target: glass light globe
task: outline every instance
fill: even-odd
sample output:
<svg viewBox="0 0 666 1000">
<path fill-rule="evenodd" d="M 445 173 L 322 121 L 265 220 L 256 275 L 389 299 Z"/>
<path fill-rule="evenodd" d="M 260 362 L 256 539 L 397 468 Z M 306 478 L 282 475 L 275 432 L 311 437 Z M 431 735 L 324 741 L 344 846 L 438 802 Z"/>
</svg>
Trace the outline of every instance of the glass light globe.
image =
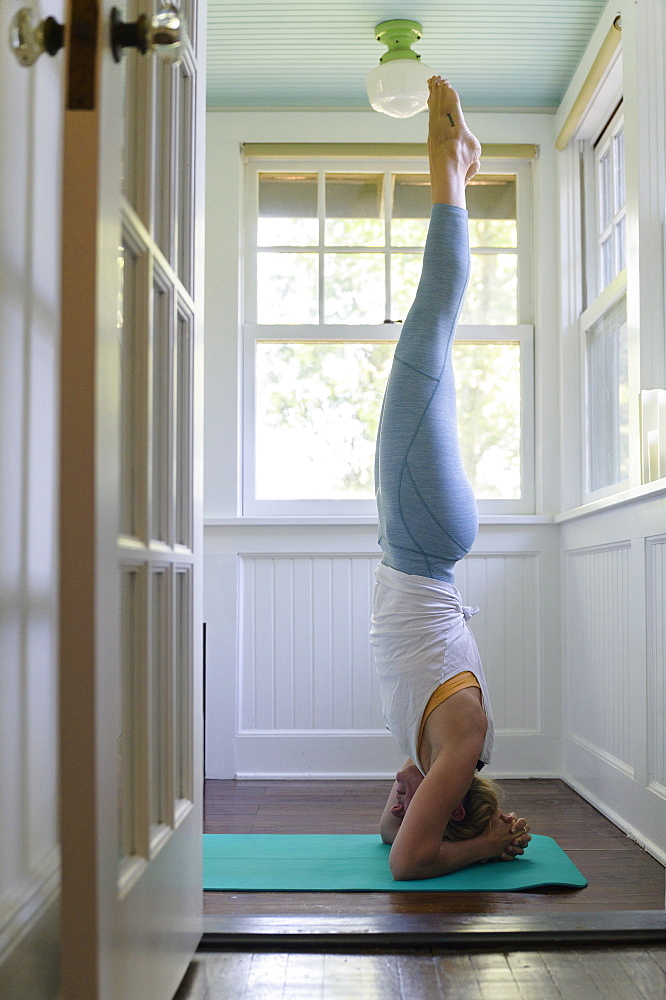
<svg viewBox="0 0 666 1000">
<path fill-rule="evenodd" d="M 367 75 L 366 86 L 370 104 L 375 110 L 397 118 L 406 118 L 412 116 L 427 108 L 428 92 L 427 80 L 436 73 L 432 68 L 413 58 L 400 58 L 381 63 Z"/>
</svg>

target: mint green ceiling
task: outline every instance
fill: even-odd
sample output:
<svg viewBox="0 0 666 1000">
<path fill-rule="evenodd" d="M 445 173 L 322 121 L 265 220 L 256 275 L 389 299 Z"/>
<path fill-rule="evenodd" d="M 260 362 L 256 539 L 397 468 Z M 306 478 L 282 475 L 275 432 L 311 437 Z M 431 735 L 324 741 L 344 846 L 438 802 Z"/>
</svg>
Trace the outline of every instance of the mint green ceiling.
<svg viewBox="0 0 666 1000">
<path fill-rule="evenodd" d="M 424 62 L 452 80 L 467 107 L 508 108 L 519 107 L 556 108 L 605 6 L 607 0 L 405 0 L 401 2 L 365 0 L 208 0 L 208 44 L 207 101 L 209 107 L 367 108 L 364 79 L 386 49 L 374 40 L 374 25 L 390 18 L 406 18 L 422 22 L 424 38 L 414 46 Z"/>
</svg>

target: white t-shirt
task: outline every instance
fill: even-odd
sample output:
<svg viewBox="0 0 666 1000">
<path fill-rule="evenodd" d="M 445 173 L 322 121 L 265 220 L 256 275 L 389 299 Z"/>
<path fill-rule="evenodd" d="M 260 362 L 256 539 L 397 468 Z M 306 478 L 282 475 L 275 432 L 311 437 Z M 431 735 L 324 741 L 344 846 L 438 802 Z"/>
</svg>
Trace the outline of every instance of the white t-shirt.
<svg viewBox="0 0 666 1000">
<path fill-rule="evenodd" d="M 489 722 L 480 760 L 485 764 L 489 763 L 494 742 L 494 726 L 487 685 L 475 640 L 466 620 L 479 610 L 462 606 L 460 594 L 455 587 L 443 581 L 403 573 L 381 563 L 377 569 L 370 633 L 379 680 L 383 714 L 386 724 L 402 750 L 425 773 L 418 758 L 417 741 L 423 713 L 432 694 L 440 685 L 463 671 L 471 671 L 481 685 L 482 705 Z"/>
</svg>

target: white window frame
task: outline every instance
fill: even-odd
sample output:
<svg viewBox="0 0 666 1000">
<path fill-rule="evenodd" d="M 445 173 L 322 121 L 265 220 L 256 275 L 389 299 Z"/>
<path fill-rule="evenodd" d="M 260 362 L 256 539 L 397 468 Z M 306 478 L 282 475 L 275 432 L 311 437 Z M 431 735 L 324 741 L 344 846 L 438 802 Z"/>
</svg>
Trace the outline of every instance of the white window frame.
<svg viewBox="0 0 666 1000">
<path fill-rule="evenodd" d="M 332 173 L 429 173 L 426 158 L 334 158 L 327 157 L 246 159 L 243 289 L 242 357 L 241 510 L 244 517 L 376 516 L 375 499 L 333 499 L 257 500 L 255 494 L 255 354 L 257 341 L 396 343 L 401 329 L 400 323 L 376 325 L 329 324 L 260 325 L 256 323 L 258 175 L 265 172 Z M 533 514 L 535 509 L 535 437 L 533 287 L 533 206 L 530 161 L 495 159 L 482 162 L 481 173 L 515 175 L 517 184 L 518 274 L 517 324 L 507 325 L 459 325 L 456 340 L 462 342 L 491 343 L 502 342 L 519 343 L 521 351 L 521 499 L 478 499 L 480 514 Z M 366 252 L 382 252 L 381 248 L 372 247 Z M 383 252 L 390 254 L 388 238 Z M 499 248 L 493 247 L 487 251 L 497 253 Z M 390 277 L 387 292 L 390 297 Z"/>
</svg>

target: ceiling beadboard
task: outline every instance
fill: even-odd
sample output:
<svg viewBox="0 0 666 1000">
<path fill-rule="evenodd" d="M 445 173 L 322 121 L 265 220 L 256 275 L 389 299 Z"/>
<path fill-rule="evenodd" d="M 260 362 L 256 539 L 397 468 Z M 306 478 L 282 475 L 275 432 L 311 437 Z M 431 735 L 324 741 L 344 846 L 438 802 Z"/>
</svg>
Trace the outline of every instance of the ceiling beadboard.
<svg viewBox="0 0 666 1000">
<path fill-rule="evenodd" d="M 208 0 L 207 102 L 209 107 L 260 108 L 368 108 L 364 80 L 386 49 L 374 40 L 374 25 L 391 18 L 407 18 L 422 23 L 423 38 L 413 46 L 427 65 L 450 79 L 462 95 L 464 107 L 553 109 L 559 104 L 607 0 L 404 0 L 400 3 L 347 0 Z"/>
</svg>

